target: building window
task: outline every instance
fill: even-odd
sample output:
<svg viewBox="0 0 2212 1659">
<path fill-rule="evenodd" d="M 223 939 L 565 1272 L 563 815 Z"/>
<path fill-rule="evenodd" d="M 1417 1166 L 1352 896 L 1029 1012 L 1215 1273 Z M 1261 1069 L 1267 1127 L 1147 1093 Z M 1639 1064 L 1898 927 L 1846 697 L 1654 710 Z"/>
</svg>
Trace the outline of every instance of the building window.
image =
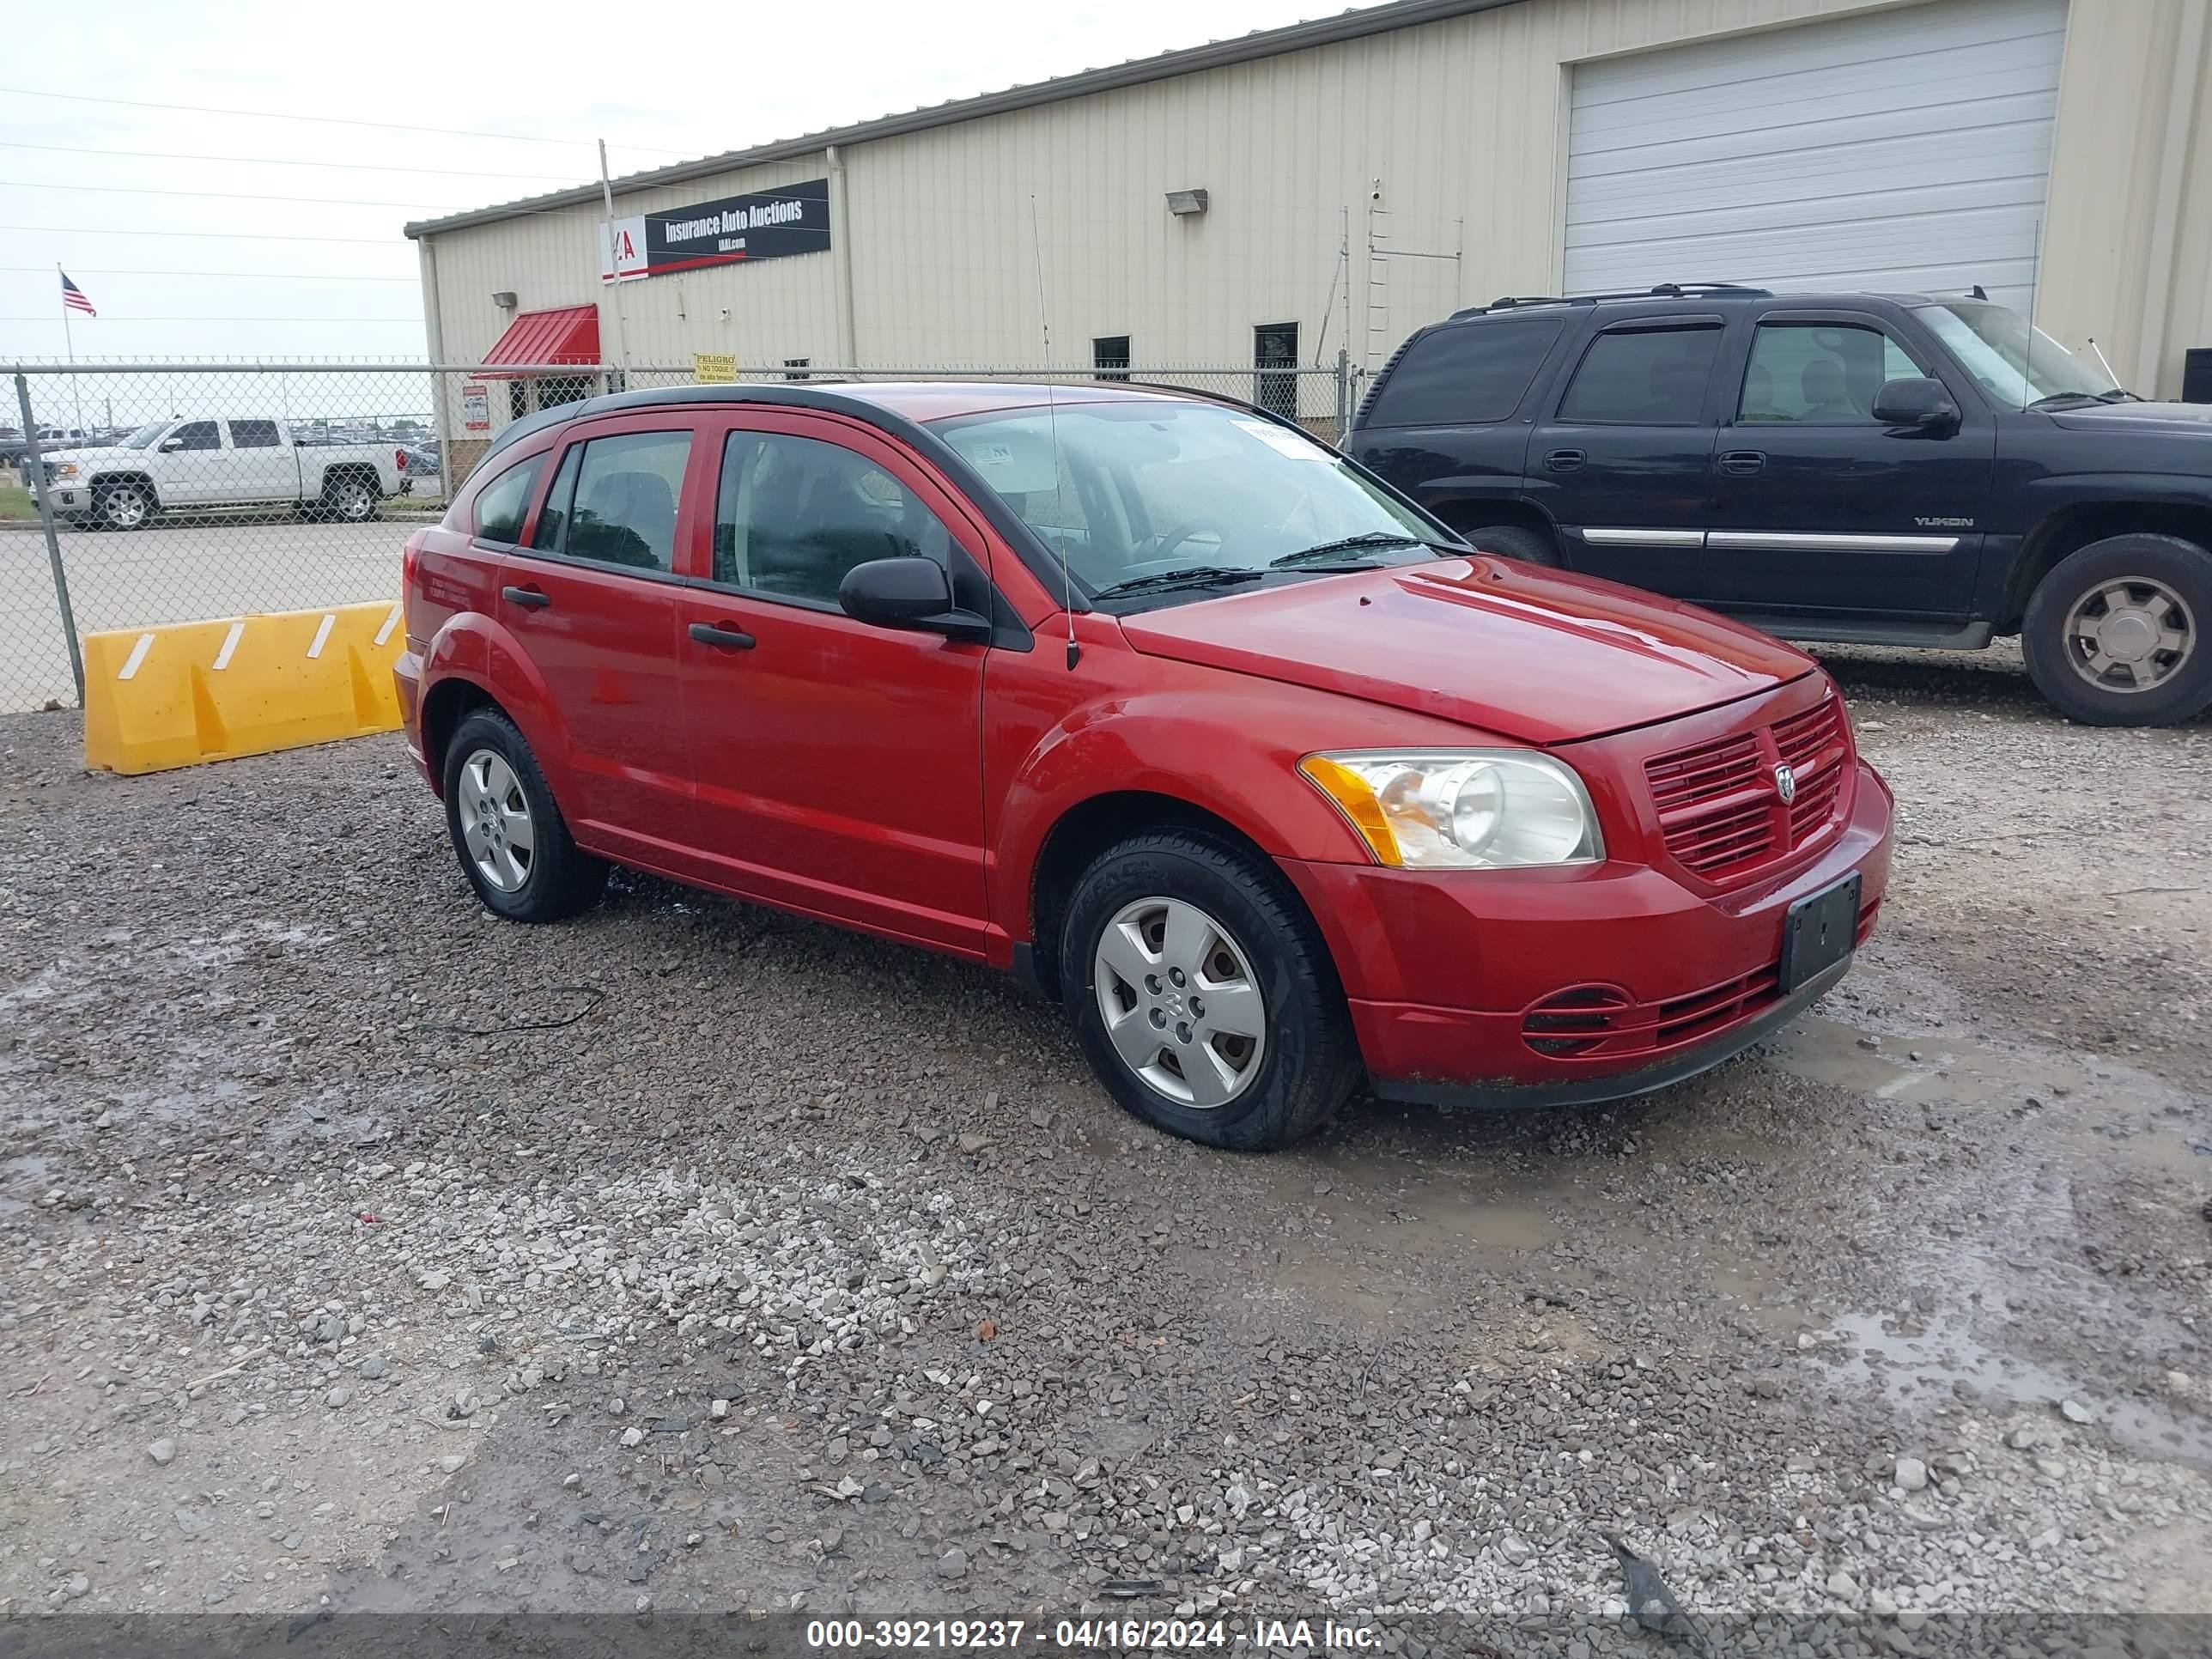
<svg viewBox="0 0 2212 1659">
<path fill-rule="evenodd" d="M 1095 337 L 1092 343 L 1095 379 L 1104 381 L 1127 382 L 1129 379 L 1128 370 L 1131 361 L 1131 336 Z"/>
<path fill-rule="evenodd" d="M 520 378 L 508 380 L 509 392 L 510 419 L 520 420 L 530 412 L 526 382 Z"/>
<path fill-rule="evenodd" d="M 1255 330 L 1255 371 L 1254 403 L 1261 409 L 1286 418 L 1296 419 L 1298 401 L 1296 368 L 1298 348 L 1297 323 L 1258 325 Z"/>
<path fill-rule="evenodd" d="M 596 376 L 562 377 L 544 377 L 535 383 L 538 388 L 538 405 L 540 410 L 586 399 L 594 395 L 596 389 Z"/>
<path fill-rule="evenodd" d="M 810 380 L 811 357 L 794 357 L 783 360 L 784 380 L 787 381 L 803 381 Z"/>
</svg>

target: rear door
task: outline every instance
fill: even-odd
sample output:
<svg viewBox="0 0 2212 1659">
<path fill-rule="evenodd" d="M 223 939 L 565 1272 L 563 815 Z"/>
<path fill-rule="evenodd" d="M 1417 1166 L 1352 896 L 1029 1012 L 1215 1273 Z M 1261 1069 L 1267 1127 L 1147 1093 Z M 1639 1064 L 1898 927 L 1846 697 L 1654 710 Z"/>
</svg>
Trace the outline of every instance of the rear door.
<svg viewBox="0 0 2212 1659">
<path fill-rule="evenodd" d="M 548 689 L 570 790 L 561 804 L 579 841 L 595 850 L 663 868 L 681 862 L 695 833 L 678 678 L 678 620 L 682 578 L 675 572 L 679 519 L 696 447 L 689 417 L 664 411 L 580 422 L 551 465 L 555 471 L 525 541 L 504 553 L 497 614 Z"/>
<path fill-rule="evenodd" d="M 844 573 L 866 559 L 922 556 L 945 564 L 960 604 L 988 611 L 988 542 L 958 499 L 895 443 L 860 424 L 806 411 L 758 409 L 733 413 L 700 434 L 712 472 L 711 538 L 696 551 L 697 582 L 682 594 L 679 637 L 703 857 L 711 879 L 777 903 L 965 954 L 982 953 L 986 922 L 981 746 L 984 646 L 860 623 L 844 614 L 836 599 Z"/>
<path fill-rule="evenodd" d="M 225 458 L 224 500 L 241 501 L 291 501 L 298 499 L 298 467 L 294 451 L 282 441 L 281 428 L 273 418 L 232 417 L 225 422 L 230 448 Z"/>
<path fill-rule="evenodd" d="M 1702 583 L 1691 596 L 1729 608 L 1784 615 L 1794 610 L 1961 619 L 1971 605 L 1994 467 L 1995 424 L 1965 386 L 1947 384 L 1963 423 L 1942 432 L 1887 428 L 1873 419 L 1874 401 L 1884 380 L 1909 377 L 1944 378 L 1948 367 L 1930 350 L 1869 312 L 1778 307 L 1757 319 L 1714 459 L 1715 501 Z"/>
<path fill-rule="evenodd" d="M 1718 314 L 1666 313 L 1609 320 L 1595 332 L 1554 389 L 1528 450 L 1525 493 L 1559 526 L 1562 556 L 1569 567 L 1677 596 L 1695 597 L 1698 556 L 1711 507 L 1709 464 L 1716 433 L 1715 384 L 1726 327 Z"/>
</svg>

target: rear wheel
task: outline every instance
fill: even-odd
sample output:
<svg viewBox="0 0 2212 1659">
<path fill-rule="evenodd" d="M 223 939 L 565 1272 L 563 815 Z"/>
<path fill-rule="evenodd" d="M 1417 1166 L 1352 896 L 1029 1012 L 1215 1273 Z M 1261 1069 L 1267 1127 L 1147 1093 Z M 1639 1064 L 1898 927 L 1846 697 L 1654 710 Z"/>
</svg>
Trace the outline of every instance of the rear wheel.
<svg viewBox="0 0 2212 1659">
<path fill-rule="evenodd" d="M 1103 854 L 1079 879 L 1066 907 L 1059 964 L 1067 1012 L 1094 1071 L 1121 1106 L 1159 1128 L 1216 1146 L 1269 1152 L 1293 1144 L 1326 1122 L 1358 1087 L 1363 1071 L 1342 994 L 1324 947 L 1277 878 L 1235 849 L 1190 831 L 1165 831 L 1133 837 Z"/>
<path fill-rule="evenodd" d="M 96 493 L 94 506 L 94 520 L 104 527 L 125 532 L 143 528 L 154 516 L 154 498 L 148 487 L 131 481 L 104 485 Z"/>
<path fill-rule="evenodd" d="M 449 740 L 444 763 L 444 793 L 451 841 L 463 872 L 485 908 L 507 919 L 534 923 L 562 920 L 592 906 L 604 890 L 608 866 L 577 848 L 528 744 L 503 712 L 480 708 L 464 718 Z"/>
<path fill-rule="evenodd" d="M 1461 532 L 1464 539 L 1480 550 L 1544 567 L 1557 568 L 1561 562 L 1550 538 L 1542 532 L 1519 525 L 1492 525 Z"/>
<path fill-rule="evenodd" d="M 2212 554 L 2188 540 L 2140 532 L 2113 537 L 2076 550 L 2045 577 L 2030 600 L 2022 625 L 2022 646 L 2030 675 L 2047 700 L 2062 713 L 2085 724 L 2157 726 L 2189 720 L 2212 703 L 2212 648 L 2204 637 L 2212 623 Z"/>
<path fill-rule="evenodd" d="M 361 523 L 374 518 L 378 508 L 379 492 L 367 479 L 357 474 L 349 474 L 326 481 L 319 505 L 325 516 L 341 522 Z"/>
</svg>

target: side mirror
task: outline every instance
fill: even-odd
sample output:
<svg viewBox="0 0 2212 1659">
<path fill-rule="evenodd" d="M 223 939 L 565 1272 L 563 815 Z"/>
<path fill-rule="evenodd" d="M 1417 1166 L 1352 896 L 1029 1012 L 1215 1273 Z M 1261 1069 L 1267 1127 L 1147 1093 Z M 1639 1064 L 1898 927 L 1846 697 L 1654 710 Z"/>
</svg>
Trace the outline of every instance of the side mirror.
<svg viewBox="0 0 2212 1659">
<path fill-rule="evenodd" d="M 1960 411 L 1942 383 L 1930 378 L 1909 377 L 1888 380 L 1881 386 L 1871 410 L 1875 421 L 1886 426 L 1933 431 L 1947 430 L 1957 425 Z"/>
<path fill-rule="evenodd" d="M 174 453 L 181 451 L 184 446 L 182 438 L 173 436 L 162 441 L 158 447 L 160 453 Z"/>
<path fill-rule="evenodd" d="M 915 556 L 872 560 L 854 567 L 841 581 L 838 597 L 842 611 L 859 621 L 884 627 L 938 632 L 955 640 L 988 641 L 992 631 L 988 619 L 956 608 L 946 571 L 933 560 Z"/>
</svg>

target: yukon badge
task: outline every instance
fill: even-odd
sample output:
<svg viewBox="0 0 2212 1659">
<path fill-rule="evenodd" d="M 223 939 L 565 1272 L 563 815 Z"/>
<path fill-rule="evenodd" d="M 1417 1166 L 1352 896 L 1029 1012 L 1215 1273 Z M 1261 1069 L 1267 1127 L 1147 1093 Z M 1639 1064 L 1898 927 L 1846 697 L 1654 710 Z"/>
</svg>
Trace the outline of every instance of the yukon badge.
<svg viewBox="0 0 2212 1659">
<path fill-rule="evenodd" d="M 1773 775 L 1776 788 L 1782 802 L 1786 805 L 1793 801 L 1796 793 L 1796 781 L 1793 769 L 1787 763 L 1776 766 Z"/>
</svg>

